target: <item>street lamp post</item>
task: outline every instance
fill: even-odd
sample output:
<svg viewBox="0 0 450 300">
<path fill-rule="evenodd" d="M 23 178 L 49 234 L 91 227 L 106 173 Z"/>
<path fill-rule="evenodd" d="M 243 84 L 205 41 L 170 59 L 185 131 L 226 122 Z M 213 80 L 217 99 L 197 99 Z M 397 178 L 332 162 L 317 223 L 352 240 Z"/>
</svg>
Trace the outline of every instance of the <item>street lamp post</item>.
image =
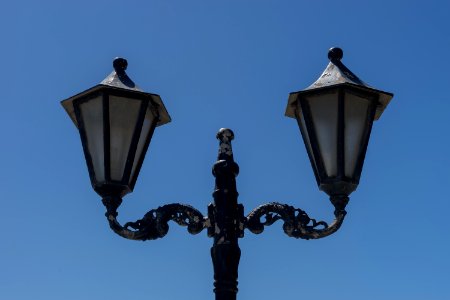
<svg viewBox="0 0 450 300">
<path fill-rule="evenodd" d="M 214 239 L 211 254 L 214 270 L 214 289 L 216 300 L 235 300 L 237 293 L 238 266 L 240 258 L 238 239 L 243 237 L 245 228 L 257 235 L 278 220 L 283 220 L 283 230 L 290 237 L 306 239 L 316 239 L 325 237 L 339 230 L 346 214 L 345 208 L 351 194 L 358 185 L 373 121 L 378 119 L 394 94 L 374 89 L 364 83 L 342 64 L 342 49 L 331 48 L 328 55 L 330 62 L 318 80 L 304 90 L 290 94 L 285 116 L 296 118 L 304 141 L 319 188 L 328 194 L 334 207 L 335 220 L 330 224 L 310 218 L 303 210 L 282 203 L 270 203 L 259 206 L 245 216 L 243 204 L 239 204 L 236 183 L 239 167 L 234 160 L 231 142 L 235 136 L 230 129 L 220 129 L 217 135 L 219 142 L 218 158 L 212 169 L 215 180 L 213 202 L 208 205 L 207 217 L 191 206 L 182 204 L 168 204 L 147 212 L 142 219 L 122 225 L 117 220 L 117 210 L 124 196 L 133 190 L 155 127 L 170 122 L 170 118 L 159 95 L 142 92 L 126 74 L 126 59 L 116 58 L 113 63 L 114 71 L 99 84 L 62 102 L 63 106 L 79 130 L 92 186 L 101 197 L 107 211 L 106 216 L 112 231 L 125 238 L 135 240 L 152 240 L 164 237 L 169 229 L 168 221 L 173 221 L 182 226 L 186 226 L 189 233 L 196 234 L 206 229 L 209 237 Z"/>
</svg>

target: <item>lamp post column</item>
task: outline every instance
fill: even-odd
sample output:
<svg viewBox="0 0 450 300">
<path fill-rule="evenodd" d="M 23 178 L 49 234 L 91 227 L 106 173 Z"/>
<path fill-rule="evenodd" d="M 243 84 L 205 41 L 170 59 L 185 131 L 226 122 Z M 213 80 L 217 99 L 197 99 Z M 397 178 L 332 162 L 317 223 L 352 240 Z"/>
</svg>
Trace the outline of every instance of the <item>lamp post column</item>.
<svg viewBox="0 0 450 300">
<path fill-rule="evenodd" d="M 243 206 L 237 204 L 238 193 L 236 187 L 236 182 L 235 177 L 238 175 L 239 169 L 238 165 L 234 162 L 231 144 L 234 135 L 232 131 L 228 129 L 220 129 L 216 137 L 220 140 L 218 159 L 213 168 L 213 174 L 215 177 L 215 189 L 213 195 L 214 203 L 210 205 L 208 213 L 212 226 L 208 234 L 214 238 L 214 243 L 211 249 L 211 253 L 214 270 L 214 291 L 216 300 L 236 300 L 237 290 L 238 266 L 241 252 L 238 243 L 238 238 L 242 236 L 243 226 L 241 221 L 243 214 Z"/>
</svg>

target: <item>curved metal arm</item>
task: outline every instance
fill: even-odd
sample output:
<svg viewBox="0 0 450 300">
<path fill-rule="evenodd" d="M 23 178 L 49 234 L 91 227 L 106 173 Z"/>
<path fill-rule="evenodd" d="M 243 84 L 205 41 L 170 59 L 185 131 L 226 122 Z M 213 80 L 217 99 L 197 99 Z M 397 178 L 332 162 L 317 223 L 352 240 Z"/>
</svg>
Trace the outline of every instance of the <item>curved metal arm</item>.
<svg viewBox="0 0 450 300">
<path fill-rule="evenodd" d="M 337 231 L 342 224 L 346 214 L 345 206 L 348 202 L 348 197 L 344 196 L 334 196 L 331 200 L 336 209 L 334 213 L 336 218 L 330 225 L 323 221 L 318 222 L 314 219 L 310 218 L 307 213 L 300 209 L 297 209 L 289 205 L 277 203 L 270 203 L 262 205 L 253 210 L 247 217 L 244 226 L 249 229 L 252 233 L 259 234 L 264 231 L 264 226 L 270 226 L 280 219 L 284 221 L 283 228 L 284 232 L 290 237 L 306 239 L 319 239 L 330 235 Z M 265 217 L 265 221 L 260 221 L 263 216 Z"/>
<path fill-rule="evenodd" d="M 107 210 L 106 215 L 111 229 L 117 234 L 125 238 L 133 240 L 153 240 L 164 237 L 167 233 L 169 229 L 168 221 L 173 221 L 182 226 L 187 226 L 188 233 L 197 234 L 209 225 L 208 218 L 203 216 L 201 212 L 191 206 L 177 203 L 165 205 L 149 211 L 145 214 L 143 218 L 134 222 L 127 222 L 123 227 L 117 220 L 117 209 L 120 205 L 123 199 L 116 197 L 107 197 L 102 200 Z"/>
</svg>

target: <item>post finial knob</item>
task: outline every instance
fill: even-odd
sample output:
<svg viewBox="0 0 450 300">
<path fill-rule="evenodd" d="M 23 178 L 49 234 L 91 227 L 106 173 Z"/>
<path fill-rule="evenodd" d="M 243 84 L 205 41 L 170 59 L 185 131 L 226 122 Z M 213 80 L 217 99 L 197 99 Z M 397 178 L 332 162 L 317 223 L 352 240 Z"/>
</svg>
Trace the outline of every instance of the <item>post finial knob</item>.
<svg viewBox="0 0 450 300">
<path fill-rule="evenodd" d="M 222 142 L 229 142 L 234 139 L 234 134 L 232 130 L 227 128 L 221 128 L 218 132 L 216 136 L 216 138 L 220 140 Z"/>
</svg>

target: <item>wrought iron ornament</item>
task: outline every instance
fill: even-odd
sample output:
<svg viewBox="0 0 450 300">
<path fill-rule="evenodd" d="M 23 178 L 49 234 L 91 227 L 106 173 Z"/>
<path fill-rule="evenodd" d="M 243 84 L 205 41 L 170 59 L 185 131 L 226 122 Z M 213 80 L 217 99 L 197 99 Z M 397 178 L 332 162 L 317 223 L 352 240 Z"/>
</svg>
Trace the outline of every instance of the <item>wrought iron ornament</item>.
<svg viewBox="0 0 450 300">
<path fill-rule="evenodd" d="M 234 138 L 233 132 L 229 129 L 220 129 L 217 135 L 219 142 L 219 150 L 217 162 L 213 165 L 213 174 L 215 178 L 215 188 L 213 194 L 214 201 L 208 207 L 208 213 L 207 218 L 199 211 L 191 206 L 177 203 L 165 205 L 147 212 L 142 219 L 122 225 L 117 221 L 117 210 L 123 200 L 116 196 L 103 197 L 103 203 L 107 209 L 106 216 L 112 230 L 119 235 L 125 238 L 135 240 L 152 240 L 164 237 L 169 229 L 169 221 L 173 221 L 181 226 L 186 226 L 189 233 L 196 234 L 207 228 L 208 236 L 214 238 L 211 254 L 214 268 L 214 290 L 217 300 L 235 300 L 237 293 L 238 266 L 240 257 L 240 250 L 237 239 L 244 237 L 244 228 L 255 234 L 263 233 L 265 226 L 269 226 L 280 220 L 284 221 L 283 228 L 284 232 L 290 237 L 306 239 L 317 239 L 325 237 L 337 231 L 340 227 L 346 215 L 345 207 L 348 202 L 348 197 L 343 195 L 334 196 L 330 199 L 335 208 L 334 214 L 336 218 L 330 226 L 323 221 L 317 221 L 309 217 L 306 212 L 286 204 L 276 203 L 268 203 L 258 207 L 245 216 L 243 205 L 237 202 L 238 194 L 236 186 L 236 177 L 239 172 L 239 167 L 234 160 L 231 142 Z"/>
<path fill-rule="evenodd" d="M 169 221 L 185 226 L 190 234 L 197 234 L 206 228 L 208 236 L 214 238 L 211 253 L 214 270 L 214 289 L 216 300 L 236 300 L 238 269 L 241 251 L 237 241 L 244 236 L 245 229 L 256 234 L 262 233 L 265 228 L 281 219 L 284 232 L 290 237 L 306 239 L 319 239 L 334 233 L 341 227 L 346 214 L 345 208 L 349 200 L 348 196 L 356 189 L 359 183 L 373 122 L 379 118 L 393 97 L 391 93 L 372 88 L 361 80 L 342 63 L 343 51 L 339 48 L 331 48 L 328 53 L 329 62 L 322 74 L 315 82 L 305 89 L 289 94 L 285 115 L 296 119 L 304 142 L 319 189 L 327 193 L 334 208 L 335 220 L 330 224 L 310 218 L 305 211 L 288 205 L 274 202 L 261 205 L 245 216 L 243 205 L 238 203 L 236 183 L 239 167 L 233 157 L 232 142 L 234 135 L 230 129 L 220 129 L 217 135 L 219 142 L 218 158 L 213 167 L 212 172 L 215 179 L 213 202 L 208 205 L 207 216 L 191 206 L 177 203 L 165 205 L 149 211 L 139 220 L 121 225 L 117 219 L 117 211 L 125 195 L 132 192 L 136 182 L 155 128 L 172 121 L 159 95 L 142 91 L 126 74 L 128 63 L 124 58 L 116 58 L 113 63 L 114 70 L 99 84 L 61 102 L 79 132 L 93 189 L 100 195 L 107 210 L 106 215 L 111 229 L 120 236 L 133 240 L 153 240 L 164 237 L 169 232 Z"/>
</svg>

